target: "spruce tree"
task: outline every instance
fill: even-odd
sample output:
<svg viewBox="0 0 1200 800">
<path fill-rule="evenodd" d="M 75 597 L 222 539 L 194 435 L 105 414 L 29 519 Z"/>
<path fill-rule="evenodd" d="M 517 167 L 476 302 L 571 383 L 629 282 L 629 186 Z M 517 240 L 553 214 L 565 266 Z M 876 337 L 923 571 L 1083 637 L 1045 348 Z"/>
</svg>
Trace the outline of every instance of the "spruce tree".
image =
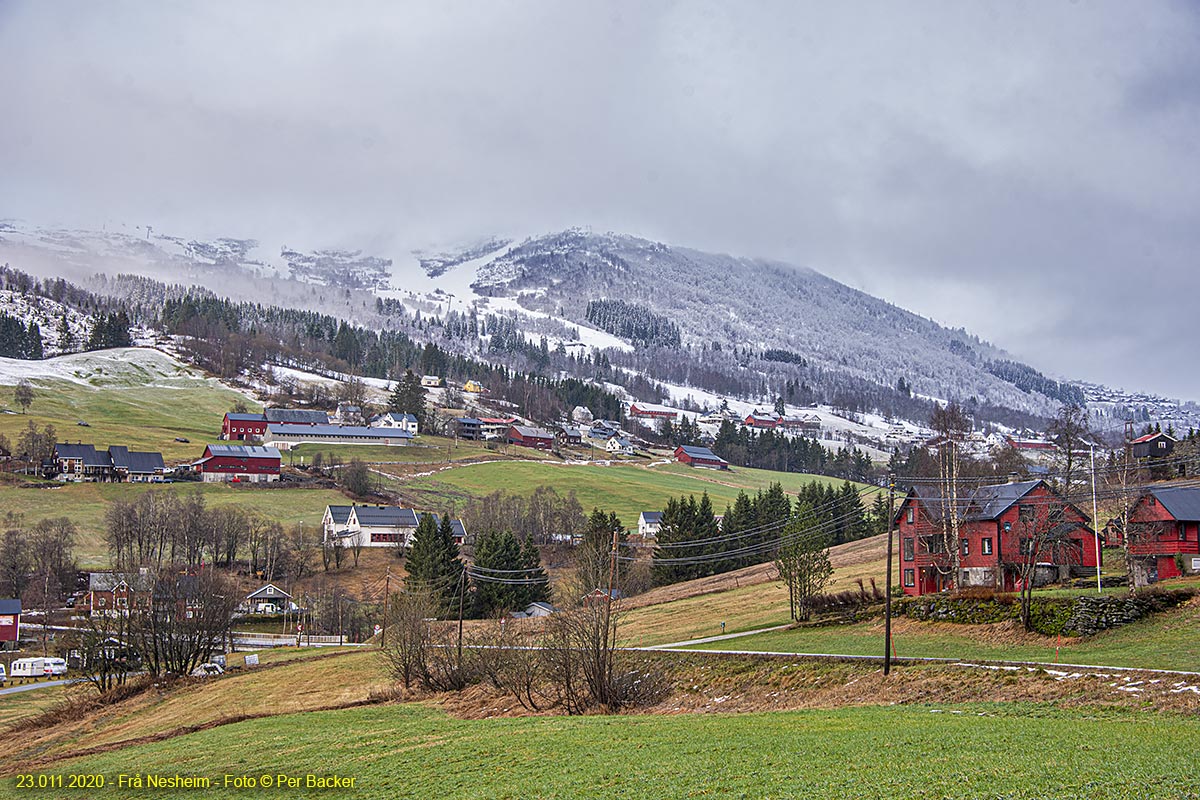
<svg viewBox="0 0 1200 800">
<path fill-rule="evenodd" d="M 426 415 L 425 391 L 421 384 L 421 379 L 411 369 L 407 369 L 404 375 L 396 384 L 388 402 L 388 410 L 394 413 L 411 414 L 417 418 L 419 425 L 424 426 Z"/>
<path fill-rule="evenodd" d="M 475 582 L 474 609 L 476 616 L 485 617 L 517 609 L 524 596 L 525 586 L 511 581 L 520 580 L 524 563 L 521 548 L 512 531 L 488 531 L 479 538 L 475 550 L 475 562 L 479 575 Z"/>
<path fill-rule="evenodd" d="M 443 614 L 450 611 L 459 591 L 465 591 L 466 587 L 462 583 L 463 566 L 459 558 L 458 546 L 454 543 L 449 517 L 444 516 L 440 526 L 431 514 L 422 514 L 417 526 L 406 561 L 407 576 L 405 582 L 406 587 L 413 590 L 427 590 L 438 599 Z"/>
</svg>

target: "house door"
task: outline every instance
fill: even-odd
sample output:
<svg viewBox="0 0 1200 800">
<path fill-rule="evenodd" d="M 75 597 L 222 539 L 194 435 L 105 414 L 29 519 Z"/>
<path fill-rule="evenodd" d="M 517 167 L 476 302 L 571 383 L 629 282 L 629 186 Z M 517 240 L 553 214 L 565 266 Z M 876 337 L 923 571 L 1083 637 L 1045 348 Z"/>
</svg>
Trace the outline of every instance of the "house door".
<svg viewBox="0 0 1200 800">
<path fill-rule="evenodd" d="M 924 567 L 919 570 L 919 593 L 924 594 L 935 593 L 939 591 L 938 582 L 938 577 L 934 568 Z"/>
</svg>

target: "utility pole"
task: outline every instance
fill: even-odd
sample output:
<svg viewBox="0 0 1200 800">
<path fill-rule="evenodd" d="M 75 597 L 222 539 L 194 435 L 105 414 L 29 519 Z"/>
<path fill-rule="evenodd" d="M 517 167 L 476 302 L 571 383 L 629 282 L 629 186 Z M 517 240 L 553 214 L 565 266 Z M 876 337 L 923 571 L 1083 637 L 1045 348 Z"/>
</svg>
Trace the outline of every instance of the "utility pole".
<svg viewBox="0 0 1200 800">
<path fill-rule="evenodd" d="M 1102 593 L 1101 566 L 1101 556 L 1096 479 L 1095 446 L 1092 442 L 1089 447 L 1090 451 L 1092 487 L 1093 521 L 1093 527 L 1096 561 L 1096 580 L 1098 593 Z"/>
<path fill-rule="evenodd" d="M 604 628 L 603 639 L 604 647 L 603 662 L 605 674 L 605 685 L 609 684 L 607 678 L 611 671 L 611 662 L 612 644 L 609 640 L 610 634 L 612 607 L 614 600 L 617 570 L 617 560 L 620 529 L 614 526 L 610 557 L 610 568 L 604 618 Z"/>
<path fill-rule="evenodd" d="M 389 611 L 390 589 L 390 564 L 387 568 L 385 580 L 385 595 L 383 620 L 381 628 L 381 636 L 380 647 L 383 648 L 386 643 L 386 635 Z"/>
<path fill-rule="evenodd" d="M 891 621 L 893 554 L 895 482 L 894 474 L 888 473 L 888 521 L 887 554 L 886 558 L 887 572 L 885 583 L 885 647 L 883 672 L 885 676 L 890 674 L 891 668 Z"/>
<path fill-rule="evenodd" d="M 458 674 L 461 679 L 462 671 L 463 622 L 464 610 L 464 598 L 466 587 L 467 568 L 465 563 L 460 577 L 458 619 L 457 655 L 457 668 Z"/>
</svg>

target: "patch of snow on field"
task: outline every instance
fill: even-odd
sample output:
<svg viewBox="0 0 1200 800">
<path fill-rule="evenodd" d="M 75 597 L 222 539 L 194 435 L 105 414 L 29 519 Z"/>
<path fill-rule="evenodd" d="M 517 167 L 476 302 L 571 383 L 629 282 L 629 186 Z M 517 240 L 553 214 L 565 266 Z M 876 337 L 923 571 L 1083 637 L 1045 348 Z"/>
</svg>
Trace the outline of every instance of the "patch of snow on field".
<svg viewBox="0 0 1200 800">
<path fill-rule="evenodd" d="M 162 352 L 148 348 L 117 348 L 113 349 L 71 354 L 40 360 L 25 360 L 0 358 L 0 384 L 13 385 L 23 378 L 35 383 L 41 381 L 63 381 L 95 387 L 131 387 L 160 386 L 166 388 L 181 388 L 207 380 L 196 371 Z"/>
</svg>

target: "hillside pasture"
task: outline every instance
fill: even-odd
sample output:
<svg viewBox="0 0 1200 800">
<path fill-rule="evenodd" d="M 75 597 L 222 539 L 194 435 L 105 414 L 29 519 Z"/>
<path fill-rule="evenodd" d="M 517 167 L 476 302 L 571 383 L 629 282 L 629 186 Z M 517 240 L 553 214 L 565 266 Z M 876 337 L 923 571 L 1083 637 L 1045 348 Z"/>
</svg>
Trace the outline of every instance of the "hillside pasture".
<svg viewBox="0 0 1200 800">
<path fill-rule="evenodd" d="M 248 512 L 255 512 L 286 526 L 302 523 L 319 527 L 327 504 L 350 503 L 339 491 L 323 489 L 281 488 L 216 483 L 182 482 L 168 485 L 105 483 L 43 484 L 36 488 L 0 483 L 0 509 L 19 515 L 22 524 L 28 526 L 47 518 L 67 516 L 79 527 L 80 535 L 74 551 L 82 567 L 103 567 L 107 562 L 107 551 L 104 542 L 105 516 L 109 508 L 118 501 L 132 502 L 147 491 L 171 491 L 182 497 L 200 494 L 211 507 L 236 506 Z"/>
<path fill-rule="evenodd" d="M 469 464 L 399 481 L 396 488 L 420 507 L 432 507 L 449 500 L 460 503 L 501 490 L 527 495 L 543 484 L 552 486 L 562 495 L 573 490 L 586 511 L 596 507 L 616 512 L 626 527 L 635 529 L 640 512 L 661 510 L 669 498 L 708 493 L 718 514 L 734 502 L 740 490 L 752 493 L 774 481 L 783 482 L 785 490 L 793 491 L 809 480 L 832 481 L 827 477 L 752 470 L 739 470 L 727 476 L 712 471 L 687 468 L 680 470 L 631 464 L 564 464 L 512 461 L 510 462 Z"/>
<path fill-rule="evenodd" d="M 53 425 L 60 441 L 80 441 L 101 447 L 124 445 L 133 450 L 160 451 L 168 463 L 192 460 L 202 453 L 205 443 L 218 440 L 223 416 L 238 401 L 255 410 L 259 407 L 245 397 L 158 351 L 144 348 L 126 348 L 57 357 L 43 361 L 0 360 L 0 408 L 19 413 L 0 413 L 0 431 L 14 443 L 30 421 L 40 428 Z M 13 401 L 11 387 L 21 378 L 28 378 L 34 390 L 34 401 L 25 415 Z M 176 437 L 190 439 L 188 443 L 175 442 Z"/>
</svg>

